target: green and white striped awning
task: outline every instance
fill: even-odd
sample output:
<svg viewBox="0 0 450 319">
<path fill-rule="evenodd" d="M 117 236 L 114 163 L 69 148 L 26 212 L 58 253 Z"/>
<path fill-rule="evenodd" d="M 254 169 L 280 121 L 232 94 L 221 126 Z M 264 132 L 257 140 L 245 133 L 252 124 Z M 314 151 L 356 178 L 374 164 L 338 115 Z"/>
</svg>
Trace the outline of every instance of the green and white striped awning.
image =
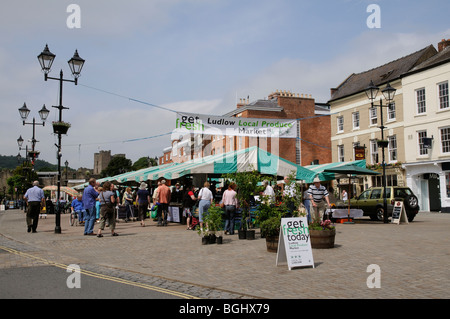
<svg viewBox="0 0 450 319">
<path fill-rule="evenodd" d="M 148 180 L 156 180 L 160 178 L 164 178 L 169 180 L 176 179 L 186 175 L 199 174 L 221 174 L 257 170 L 262 174 L 282 176 L 288 175 L 294 172 L 297 178 L 302 180 L 313 176 L 313 172 L 277 156 L 260 149 L 255 146 L 247 149 L 209 156 L 192 160 L 155 171 L 146 176 Z"/>
<path fill-rule="evenodd" d="M 313 165 L 305 166 L 305 168 L 313 172 L 314 173 L 314 177 L 313 178 L 309 180 L 305 180 L 306 183 L 312 183 L 315 176 L 318 176 L 321 181 L 325 181 L 332 180 L 336 179 L 337 174 L 336 173 L 324 172 L 324 170 L 339 167 L 353 164 L 354 165 L 364 168 L 366 167 L 366 161 L 364 160 L 356 160 L 358 161 L 341 162 L 329 163 L 325 164 Z"/>
<path fill-rule="evenodd" d="M 156 166 L 97 180 L 101 183 L 105 181 L 115 181 L 119 183 L 152 181 L 162 178 L 169 180 L 177 179 L 186 175 L 201 174 L 214 174 L 219 175 L 229 173 L 249 171 L 256 170 L 265 175 L 287 176 L 294 173 L 297 180 L 312 181 L 316 173 L 306 168 L 286 160 L 278 156 L 254 146 L 246 149 L 194 159 L 183 163 L 173 163 L 160 166 Z M 78 189 L 86 187 L 87 183 L 74 187 Z"/>
</svg>

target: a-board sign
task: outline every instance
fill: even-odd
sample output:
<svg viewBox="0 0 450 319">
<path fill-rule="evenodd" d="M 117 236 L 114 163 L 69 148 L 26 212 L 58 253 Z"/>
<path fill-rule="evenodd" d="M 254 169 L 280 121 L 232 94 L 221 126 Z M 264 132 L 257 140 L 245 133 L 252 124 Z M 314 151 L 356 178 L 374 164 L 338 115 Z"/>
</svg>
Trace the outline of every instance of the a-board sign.
<svg viewBox="0 0 450 319">
<path fill-rule="evenodd" d="M 282 218 L 281 222 L 278 248 L 277 255 L 277 264 L 286 262 L 290 271 L 294 267 L 312 266 L 314 269 L 314 264 L 310 239 L 310 236 L 307 219 L 306 217 L 294 217 L 290 218 Z"/>
<path fill-rule="evenodd" d="M 392 213 L 392 223 L 399 224 L 402 222 L 409 223 L 407 217 L 405 208 L 403 204 L 403 201 L 395 201 Z"/>
</svg>

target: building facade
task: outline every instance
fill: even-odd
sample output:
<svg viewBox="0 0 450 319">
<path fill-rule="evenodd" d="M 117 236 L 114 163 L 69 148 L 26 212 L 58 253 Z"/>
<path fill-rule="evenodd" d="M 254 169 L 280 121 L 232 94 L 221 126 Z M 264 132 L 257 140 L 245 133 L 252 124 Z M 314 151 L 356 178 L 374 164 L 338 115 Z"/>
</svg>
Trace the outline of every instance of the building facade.
<svg viewBox="0 0 450 319">
<path fill-rule="evenodd" d="M 239 150 L 255 146 L 294 163 L 304 166 L 314 163 L 331 163 L 330 124 L 330 110 L 327 104 L 316 103 L 312 97 L 302 94 L 294 94 L 288 91 L 277 91 L 269 95 L 267 99 L 262 99 L 251 102 L 247 99 L 241 99 L 237 105 L 236 109 L 223 115 L 227 117 L 280 119 L 297 119 L 298 127 L 297 138 L 269 138 L 237 136 L 211 135 L 202 135 L 198 134 L 181 137 L 176 136 L 172 138 L 172 146 L 165 149 L 163 155 L 160 159 L 160 165 L 172 162 L 182 162 L 187 160 Z"/>
<path fill-rule="evenodd" d="M 398 186 L 406 185 L 405 173 L 400 164 L 405 161 L 404 145 L 404 112 L 410 111 L 404 108 L 401 76 L 437 53 L 433 46 L 429 46 L 421 50 L 404 57 L 367 71 L 357 74 L 353 73 L 341 84 L 337 88 L 331 89 L 331 98 L 329 102 L 331 110 L 331 132 L 332 156 L 333 162 L 356 161 L 355 147 L 362 147 L 367 166 L 375 170 L 381 170 L 382 158 L 382 153 L 378 143 L 381 138 L 381 122 L 384 127 L 384 139 L 388 141 L 388 146 L 385 150 L 387 185 Z M 364 90 L 370 85 L 371 81 L 381 90 L 372 105 Z M 397 90 L 393 102 L 388 105 L 381 91 L 389 84 Z M 359 189 L 375 186 L 381 186 L 382 181 L 380 175 L 369 178 L 364 178 L 363 185 Z M 383 105 L 383 110 L 376 105 Z M 383 112 L 383 117 L 381 120 L 381 112 Z"/>
<path fill-rule="evenodd" d="M 427 211 L 439 211 L 450 212 L 450 114 L 449 93 L 450 71 L 450 40 L 442 40 L 438 46 L 438 53 L 403 76 L 402 80 L 404 104 L 408 106 L 409 112 L 404 112 L 405 160 L 403 166 L 405 170 L 407 184 L 418 197 L 421 209 Z"/>
<path fill-rule="evenodd" d="M 331 90 L 331 98 L 329 102 L 331 110 L 331 140 L 333 161 L 345 161 L 356 160 L 355 147 L 362 147 L 368 168 L 382 172 L 382 154 L 377 142 L 381 139 L 381 122 L 384 127 L 384 139 L 388 142 L 385 153 L 387 185 L 410 187 L 417 196 L 421 210 L 445 210 L 450 207 L 449 174 L 446 174 L 446 169 L 450 170 L 450 148 L 446 148 L 450 143 L 450 111 L 447 112 L 449 71 L 448 50 L 448 40 L 443 40 L 438 46 L 438 50 L 432 45 L 409 55 L 362 73 L 352 74 L 336 88 Z M 363 189 L 372 186 L 382 186 L 382 176 L 360 178 L 357 189 Z M 365 92 L 371 81 L 380 89 L 379 93 L 373 107 Z M 396 89 L 395 99 L 389 105 L 381 92 L 388 84 Z M 380 104 L 383 105 L 383 120 L 380 116 L 381 112 Z"/>
</svg>

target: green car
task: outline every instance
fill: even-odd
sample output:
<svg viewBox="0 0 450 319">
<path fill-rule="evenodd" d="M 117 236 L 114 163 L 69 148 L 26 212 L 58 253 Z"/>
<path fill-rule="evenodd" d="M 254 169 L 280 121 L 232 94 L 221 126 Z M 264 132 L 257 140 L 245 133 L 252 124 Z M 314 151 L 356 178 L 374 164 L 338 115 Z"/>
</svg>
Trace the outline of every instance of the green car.
<svg viewBox="0 0 450 319">
<path fill-rule="evenodd" d="M 364 210 L 364 216 L 369 216 L 373 220 L 383 221 L 384 216 L 383 193 L 383 187 L 371 187 L 356 197 L 350 200 L 350 204 L 351 208 L 356 208 Z M 409 187 L 392 186 L 388 186 L 386 195 L 388 216 L 392 216 L 393 207 L 395 200 L 403 200 L 409 223 L 412 222 L 419 210 L 418 200 Z"/>
</svg>

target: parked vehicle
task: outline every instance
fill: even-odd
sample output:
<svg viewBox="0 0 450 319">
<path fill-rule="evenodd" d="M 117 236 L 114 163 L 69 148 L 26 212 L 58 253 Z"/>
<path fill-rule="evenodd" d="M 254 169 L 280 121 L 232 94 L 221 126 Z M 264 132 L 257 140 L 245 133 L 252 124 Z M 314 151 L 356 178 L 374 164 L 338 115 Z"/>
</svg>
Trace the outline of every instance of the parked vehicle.
<svg viewBox="0 0 450 319">
<path fill-rule="evenodd" d="M 384 217 L 383 190 L 383 187 L 373 187 L 368 189 L 356 197 L 350 200 L 350 207 L 364 210 L 364 216 L 369 216 L 373 220 L 377 220 L 382 221 Z M 419 210 L 418 200 L 410 188 L 397 186 L 388 186 L 386 194 L 388 216 L 392 216 L 393 207 L 395 200 L 403 200 L 409 223 L 414 219 Z"/>
</svg>

